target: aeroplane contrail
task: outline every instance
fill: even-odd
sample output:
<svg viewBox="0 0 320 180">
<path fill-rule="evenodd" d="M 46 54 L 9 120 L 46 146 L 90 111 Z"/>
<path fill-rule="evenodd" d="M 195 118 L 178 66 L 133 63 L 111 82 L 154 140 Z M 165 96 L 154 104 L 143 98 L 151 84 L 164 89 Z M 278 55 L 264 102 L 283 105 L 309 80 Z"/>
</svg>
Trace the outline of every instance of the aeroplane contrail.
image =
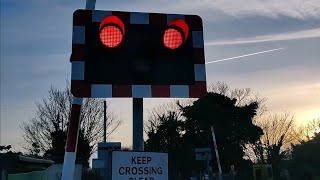
<svg viewBox="0 0 320 180">
<path fill-rule="evenodd" d="M 259 52 L 247 54 L 245 55 L 238 56 L 222 59 L 216 60 L 205 63 L 205 64 L 209 64 L 218 62 L 227 61 L 240 58 L 251 56 L 265 53 L 269 52 L 276 51 L 284 49 L 285 48 L 276 48 L 278 49 L 273 49 Z"/>
</svg>

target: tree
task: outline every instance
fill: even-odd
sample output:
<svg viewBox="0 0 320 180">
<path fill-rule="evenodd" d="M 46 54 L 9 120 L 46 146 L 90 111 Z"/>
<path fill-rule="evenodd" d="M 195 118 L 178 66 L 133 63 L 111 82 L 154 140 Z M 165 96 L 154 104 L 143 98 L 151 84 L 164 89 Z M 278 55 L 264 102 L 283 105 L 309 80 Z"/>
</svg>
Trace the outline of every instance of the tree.
<svg viewBox="0 0 320 180">
<path fill-rule="evenodd" d="M 186 132 L 184 136 L 192 138 L 196 138 L 194 145 L 198 147 L 204 147 L 209 145 L 213 148 L 211 132 L 211 126 L 213 126 L 215 130 L 217 143 L 221 159 L 221 163 L 224 170 L 229 169 L 232 164 L 239 168 L 241 164 L 245 164 L 243 159 L 244 153 L 244 148 L 246 144 L 255 142 L 262 134 L 261 129 L 253 124 L 252 121 L 256 113 L 258 106 L 258 102 L 253 102 L 242 106 L 236 105 L 237 101 L 236 99 L 232 99 L 224 95 L 213 93 L 208 93 L 207 97 L 196 100 L 192 106 L 183 107 L 183 114 L 186 118 Z"/>
<path fill-rule="evenodd" d="M 256 102 L 258 106 L 256 113 L 253 120 L 254 120 L 263 115 L 267 110 L 265 103 L 267 99 L 266 97 L 263 97 L 257 93 L 255 93 L 249 88 L 238 88 L 232 89 L 229 85 L 224 82 L 218 81 L 210 86 L 208 91 L 214 93 L 226 96 L 237 101 L 235 104 L 240 106 Z M 179 117 L 179 119 L 183 119 L 183 116 L 181 116 L 181 110 L 179 105 L 185 106 L 190 105 L 197 99 L 187 98 L 189 99 L 185 99 L 173 100 L 173 101 L 159 106 L 149 111 L 149 115 L 145 124 L 144 128 L 145 132 L 147 132 L 159 126 L 161 122 L 160 122 L 158 117 L 165 114 L 169 112 L 175 112 Z"/>
<path fill-rule="evenodd" d="M 156 128 L 149 129 L 147 133 L 148 137 L 148 139 L 146 142 L 146 146 L 148 150 L 155 151 L 169 151 L 174 145 L 178 144 L 180 137 L 181 139 L 182 127 L 182 122 L 179 118 L 179 115 L 174 112 L 171 111 L 166 114 L 158 115 L 159 123 Z"/>
<path fill-rule="evenodd" d="M 305 125 L 303 125 L 297 128 L 295 133 L 296 141 L 300 143 L 311 140 L 316 133 L 320 132 L 320 117 L 319 117 L 312 120 Z"/>
<path fill-rule="evenodd" d="M 181 116 L 175 112 L 170 111 L 158 116 L 158 120 L 159 124 L 151 126 L 149 126 L 153 128 L 148 129 L 147 132 L 148 138 L 145 143 L 145 151 L 165 152 L 169 152 L 168 156 L 169 160 L 169 165 L 170 179 L 176 179 L 176 173 L 179 168 L 179 164 L 185 160 L 180 158 L 184 152 L 181 148 L 182 134 L 183 123 L 180 118 Z"/>
<path fill-rule="evenodd" d="M 48 97 L 44 98 L 40 103 L 36 103 L 36 114 L 29 122 L 25 122 L 21 125 L 22 133 L 22 137 L 25 145 L 24 147 L 31 155 L 38 156 L 43 156 L 54 159 L 59 162 L 63 160 L 65 143 L 66 141 L 68 124 L 71 114 L 72 96 L 69 88 L 69 84 L 67 84 L 64 90 L 55 89 L 52 85 L 48 93 Z M 103 104 L 103 99 L 95 99 L 89 98 L 84 100 L 80 117 L 81 121 L 79 134 L 78 145 L 77 159 L 81 161 L 83 164 L 88 165 L 88 159 L 96 149 L 98 142 L 102 141 L 103 137 L 103 119 L 104 115 Z M 114 115 L 107 111 L 107 137 L 120 126 L 121 122 Z"/>
<path fill-rule="evenodd" d="M 211 126 L 214 126 L 216 130 L 218 146 L 221 157 L 222 166 L 227 171 L 233 163 L 236 167 L 246 169 L 246 167 L 240 166 L 247 163 L 242 158 L 244 154 L 243 148 L 246 143 L 255 142 L 259 137 L 261 133 L 261 129 L 252 124 L 252 119 L 255 115 L 258 104 L 255 102 L 240 106 L 236 105 L 236 99 L 231 99 L 222 95 L 214 93 L 209 93 L 204 97 L 199 99 L 188 105 L 180 105 L 180 111 L 183 116 L 179 119 L 171 115 L 158 116 L 160 122 L 158 126 L 152 131 L 147 132 L 149 138 L 146 143 L 146 148 L 155 147 L 159 149 L 149 149 L 159 151 L 165 150 L 172 154 L 176 161 L 169 160 L 169 164 L 174 165 L 176 169 L 175 175 L 181 173 L 185 177 L 190 176 L 193 170 L 200 170 L 205 168 L 206 164 L 195 160 L 194 148 L 209 147 L 214 150 L 211 133 Z M 212 157 L 214 157 L 214 152 L 212 151 Z"/>
<path fill-rule="evenodd" d="M 0 146 L 0 152 L 4 151 L 6 153 L 11 151 L 9 150 L 13 147 L 10 145 L 5 145 L 7 146 L 3 145 L 5 146 Z"/>
<path fill-rule="evenodd" d="M 254 93 L 250 88 L 236 88 L 232 89 L 227 83 L 219 81 L 209 87 L 209 92 L 211 92 L 226 96 L 230 98 L 231 99 L 235 99 L 236 101 L 235 105 L 244 105 L 255 102 L 259 105 L 258 106 L 256 114 L 254 118 L 254 121 L 258 118 L 260 117 L 267 112 L 267 108 L 265 104 L 267 100 L 267 98 L 262 96 L 258 93 Z"/>
<path fill-rule="evenodd" d="M 260 117 L 256 121 L 256 125 L 262 128 L 263 134 L 257 142 L 249 144 L 246 146 L 248 150 L 247 157 L 249 157 L 252 161 L 260 163 L 267 163 L 272 164 L 273 170 L 273 174 L 276 180 L 280 175 L 280 168 L 279 166 L 281 161 L 287 157 L 288 157 L 291 145 L 295 140 L 295 135 L 294 117 L 291 113 L 287 112 L 282 112 L 282 113 L 267 115 Z"/>
<path fill-rule="evenodd" d="M 313 137 L 303 142 L 300 143 L 302 144 L 293 145 L 292 156 L 292 157 L 294 164 L 294 168 L 292 171 L 294 174 L 294 176 L 299 178 L 300 179 L 308 178 L 311 179 L 311 177 L 317 175 L 319 178 L 320 174 L 320 163 L 319 165 L 320 159 L 319 153 L 320 151 L 320 134 L 319 132 L 315 132 Z"/>
<path fill-rule="evenodd" d="M 160 106 L 154 108 L 150 111 L 148 112 L 148 116 L 146 121 L 144 124 L 144 133 L 153 132 L 164 122 L 162 121 L 168 117 L 166 116 L 170 117 L 174 116 L 177 119 L 181 120 L 182 118 L 180 108 L 178 104 L 181 104 L 186 105 L 191 103 L 193 102 L 186 99 L 180 100 L 174 100 L 168 103 L 160 105 Z"/>
<path fill-rule="evenodd" d="M 263 134 L 260 139 L 255 142 L 246 144 L 245 146 L 246 150 L 246 154 L 245 157 L 253 162 L 264 163 L 269 163 L 273 164 L 274 175 L 277 177 L 279 176 L 279 165 L 280 161 L 288 155 L 292 143 L 297 143 L 297 137 L 299 137 L 295 135 L 295 128 L 293 115 L 287 112 L 272 115 L 268 114 L 268 110 L 265 104 L 267 98 L 261 97 L 258 93 L 254 94 L 249 88 L 241 89 L 231 89 L 230 86 L 222 82 L 218 82 L 211 86 L 210 90 L 219 94 L 225 95 L 231 98 L 237 100 L 236 105 L 241 105 L 254 102 L 257 102 L 258 104 L 257 112 L 253 120 L 254 124 L 259 127 L 263 129 Z"/>
<path fill-rule="evenodd" d="M 180 116 L 181 112 L 180 114 L 179 108 L 176 103 L 177 102 L 171 101 L 173 102 L 166 103 L 152 109 L 153 110 L 148 111 L 148 115 L 146 123 L 144 123 L 144 129 L 145 133 L 153 131 L 161 124 L 161 118 L 159 117 L 166 115 L 171 112 L 175 112 L 176 114 L 176 115 Z"/>
</svg>

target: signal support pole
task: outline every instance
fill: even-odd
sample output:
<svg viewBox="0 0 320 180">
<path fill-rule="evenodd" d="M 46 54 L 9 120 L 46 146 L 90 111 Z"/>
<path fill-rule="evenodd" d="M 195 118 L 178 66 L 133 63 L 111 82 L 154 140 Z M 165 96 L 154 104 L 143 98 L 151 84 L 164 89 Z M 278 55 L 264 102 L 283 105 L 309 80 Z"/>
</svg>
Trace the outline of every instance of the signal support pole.
<svg viewBox="0 0 320 180">
<path fill-rule="evenodd" d="M 86 3 L 86 9 L 89 10 L 94 10 L 95 8 L 96 0 L 87 0 Z"/>
<path fill-rule="evenodd" d="M 133 98 L 133 150 L 136 151 L 144 151 L 144 147 L 143 132 L 143 98 Z"/>
<path fill-rule="evenodd" d="M 61 179 L 64 180 L 73 180 L 74 178 L 74 173 L 76 157 L 77 148 L 78 140 L 80 125 L 80 119 L 81 107 L 83 102 L 83 98 L 81 98 L 73 97 L 71 115 L 69 122 L 68 129 L 67 139 L 66 143 L 64 159 Z M 89 10 L 94 10 L 95 8 L 96 0 L 87 0 L 86 3 L 86 9 Z"/>
<path fill-rule="evenodd" d="M 73 97 L 71 111 L 71 116 L 69 122 L 68 128 L 67 139 L 66 143 L 63 167 L 62 172 L 62 180 L 73 180 L 75 166 L 76 156 L 78 138 L 80 126 L 80 119 L 81 107 L 83 102 L 83 98 L 81 98 Z"/>
</svg>

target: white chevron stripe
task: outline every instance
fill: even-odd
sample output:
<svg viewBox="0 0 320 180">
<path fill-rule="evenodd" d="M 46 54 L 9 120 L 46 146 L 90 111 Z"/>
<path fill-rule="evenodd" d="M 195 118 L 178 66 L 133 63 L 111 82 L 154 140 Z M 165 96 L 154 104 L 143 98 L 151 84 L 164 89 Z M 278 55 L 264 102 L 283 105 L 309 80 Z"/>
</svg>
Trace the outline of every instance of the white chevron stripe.
<svg viewBox="0 0 320 180">
<path fill-rule="evenodd" d="M 85 44 L 85 26 L 73 26 L 72 43 L 75 44 Z"/>
<path fill-rule="evenodd" d="M 201 31 L 192 31 L 193 45 L 194 48 L 203 48 L 204 46 L 203 32 Z"/>
<path fill-rule="evenodd" d="M 71 72 L 71 80 L 84 80 L 84 71 L 85 63 L 82 61 L 72 61 Z"/>
<path fill-rule="evenodd" d="M 76 153 L 74 152 L 65 152 L 63 167 L 62 172 L 62 180 L 71 180 L 75 178 L 73 178 L 74 174 L 75 162 L 76 157 Z"/>
<path fill-rule="evenodd" d="M 185 16 L 184 15 L 172 14 L 168 14 L 167 17 L 167 24 L 168 24 L 173 20 L 177 18 L 184 19 L 185 19 Z"/>
<path fill-rule="evenodd" d="M 130 15 L 130 23 L 133 24 L 149 24 L 149 13 L 145 13 L 131 12 Z"/>
<path fill-rule="evenodd" d="M 91 89 L 91 97 L 94 98 L 103 98 L 112 97 L 112 85 L 106 85 L 96 84 L 92 84 Z"/>
<path fill-rule="evenodd" d="M 151 86 L 152 85 L 133 85 L 132 88 L 132 97 L 136 98 L 151 97 L 152 97 Z"/>
<path fill-rule="evenodd" d="M 73 97 L 72 102 L 72 104 L 81 105 L 83 104 L 83 98 Z"/>
<path fill-rule="evenodd" d="M 189 96 L 189 86 L 187 85 L 170 85 L 170 97 L 183 98 L 188 98 Z"/>
<path fill-rule="evenodd" d="M 195 77 L 195 81 L 206 81 L 206 73 L 205 64 L 195 64 L 194 67 Z"/>
<path fill-rule="evenodd" d="M 93 11 L 92 12 L 92 22 L 100 22 L 106 17 L 112 15 L 112 12 L 110 11 L 103 11 L 95 10 Z"/>
</svg>

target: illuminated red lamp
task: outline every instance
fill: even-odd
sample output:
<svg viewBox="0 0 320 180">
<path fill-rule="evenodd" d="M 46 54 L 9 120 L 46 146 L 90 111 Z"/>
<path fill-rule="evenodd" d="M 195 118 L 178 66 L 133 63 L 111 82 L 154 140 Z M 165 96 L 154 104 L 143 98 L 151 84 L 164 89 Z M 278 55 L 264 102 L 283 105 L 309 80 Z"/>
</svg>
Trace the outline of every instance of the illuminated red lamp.
<svg viewBox="0 0 320 180">
<path fill-rule="evenodd" d="M 188 36 L 188 32 L 189 30 L 188 26 L 184 20 L 182 19 L 173 19 L 169 24 L 167 29 L 165 30 L 163 38 L 163 42 L 166 47 L 170 49 L 176 49 L 180 47 L 186 40 Z"/>
<path fill-rule="evenodd" d="M 103 44 L 104 45 L 109 48 L 114 48 L 118 47 L 121 43 L 123 39 L 125 31 L 123 22 L 117 17 L 115 16 L 108 16 L 101 22 L 99 30 L 100 30 L 100 39 Z"/>
</svg>

